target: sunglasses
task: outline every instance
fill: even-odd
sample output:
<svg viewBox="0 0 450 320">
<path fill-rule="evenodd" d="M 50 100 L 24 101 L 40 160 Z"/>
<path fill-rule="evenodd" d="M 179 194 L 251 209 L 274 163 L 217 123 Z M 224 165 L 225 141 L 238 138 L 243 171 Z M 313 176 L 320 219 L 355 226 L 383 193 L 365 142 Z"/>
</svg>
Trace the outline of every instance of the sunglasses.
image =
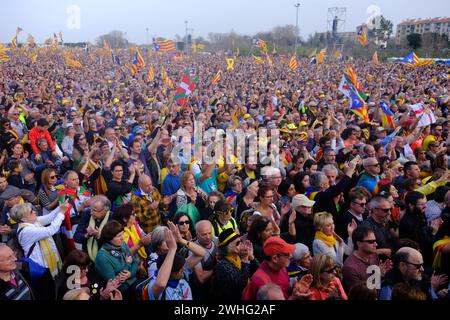
<svg viewBox="0 0 450 320">
<path fill-rule="evenodd" d="M 365 207 L 367 203 L 366 202 L 362 203 L 355 202 L 353 201 L 354 204 L 356 204 L 361 207 Z"/>
<path fill-rule="evenodd" d="M 54 179 L 58 177 L 54 175 L 52 176 L 50 176 L 49 179 Z"/>
<path fill-rule="evenodd" d="M 178 225 L 182 226 L 183 225 L 188 225 L 191 223 L 188 221 L 180 221 L 179 220 Z"/>
<path fill-rule="evenodd" d="M 376 243 L 378 241 L 375 239 L 371 240 L 360 240 L 360 242 L 362 242 L 372 244 Z"/>
<path fill-rule="evenodd" d="M 337 266 L 334 266 L 330 268 L 323 271 L 321 272 L 331 273 L 335 272 L 337 268 Z"/>
</svg>

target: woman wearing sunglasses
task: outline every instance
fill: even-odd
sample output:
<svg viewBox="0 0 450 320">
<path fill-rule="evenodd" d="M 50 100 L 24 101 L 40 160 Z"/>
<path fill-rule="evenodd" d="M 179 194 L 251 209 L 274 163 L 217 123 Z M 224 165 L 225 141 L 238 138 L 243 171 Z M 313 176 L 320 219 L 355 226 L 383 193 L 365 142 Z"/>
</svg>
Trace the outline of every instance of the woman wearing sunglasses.
<svg viewBox="0 0 450 320">
<path fill-rule="evenodd" d="M 182 238 L 183 239 L 187 241 L 192 241 L 196 237 L 195 233 L 194 226 L 191 219 L 187 213 L 183 212 L 179 212 L 175 214 L 175 215 L 172 222 L 177 226 Z M 187 249 L 185 253 L 187 254 Z"/>
<path fill-rule="evenodd" d="M 339 268 L 338 267 L 330 256 L 322 254 L 318 254 L 313 257 L 311 264 L 311 272 L 313 276 L 313 280 L 310 287 L 310 292 L 312 292 L 311 300 L 324 300 L 334 298 L 346 300 L 348 299 L 341 282 L 336 275 Z"/>
<path fill-rule="evenodd" d="M 212 220 L 213 232 L 213 236 L 218 237 L 224 230 L 229 229 L 236 230 L 238 229 L 236 221 L 232 216 L 234 211 L 233 207 L 230 203 L 225 200 L 219 200 L 214 207 L 214 214 Z"/>
<path fill-rule="evenodd" d="M 58 180 L 57 174 L 55 169 L 45 169 L 41 175 L 42 184 L 39 190 L 38 195 L 39 201 L 42 206 L 44 211 L 44 216 L 46 212 L 50 212 L 58 206 L 58 202 L 59 200 L 58 196 L 59 192 L 55 187 Z"/>
</svg>

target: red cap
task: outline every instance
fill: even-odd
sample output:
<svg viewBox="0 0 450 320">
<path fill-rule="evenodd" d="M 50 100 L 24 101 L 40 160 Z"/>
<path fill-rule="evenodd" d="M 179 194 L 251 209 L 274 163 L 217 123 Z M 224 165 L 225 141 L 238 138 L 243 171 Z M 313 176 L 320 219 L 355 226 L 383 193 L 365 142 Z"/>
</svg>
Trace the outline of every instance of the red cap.
<svg viewBox="0 0 450 320">
<path fill-rule="evenodd" d="M 289 244 L 287 243 L 282 239 L 279 237 L 273 236 L 271 237 L 265 241 L 263 248 L 264 254 L 269 257 L 274 255 L 281 254 L 292 254 L 295 250 L 296 249 L 295 245 Z"/>
</svg>

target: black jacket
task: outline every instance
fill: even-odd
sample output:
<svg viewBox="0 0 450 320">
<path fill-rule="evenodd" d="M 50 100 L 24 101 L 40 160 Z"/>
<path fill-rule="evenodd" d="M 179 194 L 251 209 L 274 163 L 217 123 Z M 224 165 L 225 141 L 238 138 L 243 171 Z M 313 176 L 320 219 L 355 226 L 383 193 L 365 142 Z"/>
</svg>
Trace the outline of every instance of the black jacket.
<svg viewBox="0 0 450 320">
<path fill-rule="evenodd" d="M 346 193 L 349 189 L 352 181 L 351 178 L 346 175 L 341 178 L 341 179 L 336 185 L 332 186 L 325 191 L 318 192 L 314 198 L 315 203 L 313 207 L 313 213 L 322 212 L 327 212 L 332 214 L 336 220 L 338 213 L 334 200 L 335 197 L 342 193 Z"/>
<path fill-rule="evenodd" d="M 424 261 L 426 265 L 431 265 L 432 253 L 432 248 L 435 241 L 436 240 L 432 233 L 432 229 L 428 225 L 425 215 L 420 213 L 407 211 L 401 220 L 399 226 L 399 238 L 408 238 L 418 243 L 420 247 L 423 257 Z"/>
<path fill-rule="evenodd" d="M 295 238 L 296 242 L 299 242 L 307 246 L 312 253 L 312 245 L 314 238 L 315 234 L 315 230 L 312 217 L 305 217 L 298 213 L 296 219 L 294 222 L 296 229 L 296 236 Z M 288 213 L 285 218 L 282 222 L 280 228 L 282 232 L 287 232 L 289 227 L 288 222 L 291 213 Z"/>
</svg>

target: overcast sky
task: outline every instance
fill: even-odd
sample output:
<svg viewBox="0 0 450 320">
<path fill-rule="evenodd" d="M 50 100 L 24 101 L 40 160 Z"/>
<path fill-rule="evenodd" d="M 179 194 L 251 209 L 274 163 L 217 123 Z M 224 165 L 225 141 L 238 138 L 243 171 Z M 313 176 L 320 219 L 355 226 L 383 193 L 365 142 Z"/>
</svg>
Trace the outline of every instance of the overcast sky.
<svg viewBox="0 0 450 320">
<path fill-rule="evenodd" d="M 146 28 L 149 28 L 149 37 L 161 37 L 174 38 L 177 34 L 184 37 L 187 19 L 188 28 L 192 28 L 194 37 L 201 36 L 206 38 L 209 32 L 224 33 L 233 30 L 241 34 L 252 35 L 260 31 L 269 31 L 277 25 L 296 24 L 296 3 L 300 3 L 299 12 L 299 21 L 300 37 L 307 38 L 310 33 L 327 31 L 328 7 L 346 7 L 346 20 L 343 31 L 355 31 L 356 26 L 366 21 L 370 15 L 367 11 L 373 4 L 388 19 L 394 22 L 394 31 L 397 23 L 409 18 L 424 18 L 444 16 L 450 16 L 450 0 L 308 0 L 302 1 L 278 0 L 145 0 L 15 0 L 13 1 L 0 1 L 0 42 L 10 42 L 18 25 L 25 30 L 19 37 L 19 42 L 25 42 L 27 33 L 31 33 L 39 43 L 56 32 L 63 31 L 64 42 L 94 41 L 98 36 L 113 30 L 125 31 L 128 40 L 139 44 L 147 42 Z M 79 17 L 76 13 L 77 8 L 81 9 Z M 68 12 L 74 5 L 76 10 Z"/>
</svg>

